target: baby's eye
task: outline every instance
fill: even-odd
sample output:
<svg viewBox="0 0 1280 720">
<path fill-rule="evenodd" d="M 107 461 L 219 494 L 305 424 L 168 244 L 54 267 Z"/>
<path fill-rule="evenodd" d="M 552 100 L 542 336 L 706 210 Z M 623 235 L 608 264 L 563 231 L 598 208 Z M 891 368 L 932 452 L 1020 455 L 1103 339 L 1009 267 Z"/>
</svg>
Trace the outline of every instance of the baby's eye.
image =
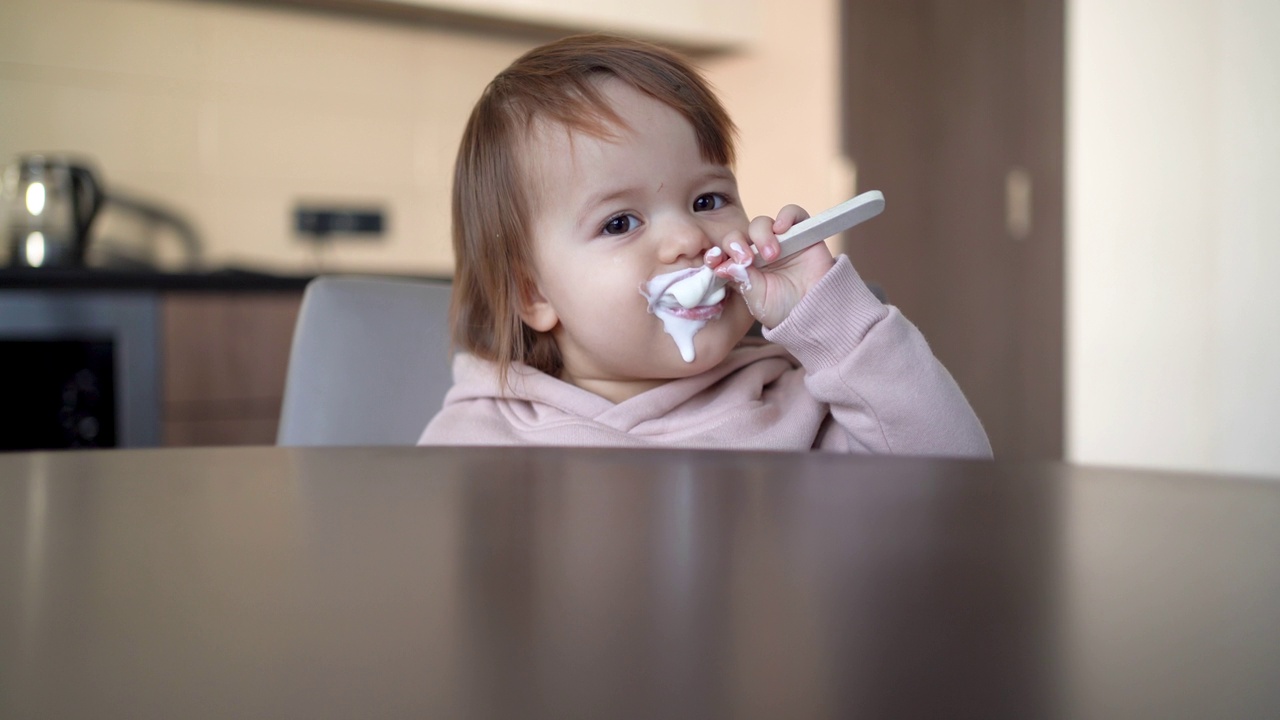
<svg viewBox="0 0 1280 720">
<path fill-rule="evenodd" d="M 696 212 L 701 212 L 720 209 L 728 204 L 728 199 L 723 195 L 719 193 L 707 193 L 697 197 L 693 203 L 693 210 Z"/>
<path fill-rule="evenodd" d="M 601 232 L 606 235 L 621 235 L 631 231 L 639 226 L 639 221 L 634 215 L 628 214 L 620 214 L 609 219 L 604 225 Z"/>
</svg>

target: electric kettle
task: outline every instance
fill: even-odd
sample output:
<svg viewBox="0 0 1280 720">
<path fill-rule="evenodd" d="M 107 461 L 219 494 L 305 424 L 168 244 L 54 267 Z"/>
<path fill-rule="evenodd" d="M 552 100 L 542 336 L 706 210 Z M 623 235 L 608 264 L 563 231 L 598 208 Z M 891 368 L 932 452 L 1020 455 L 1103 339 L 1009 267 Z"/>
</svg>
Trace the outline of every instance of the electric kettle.
<svg viewBox="0 0 1280 720">
<path fill-rule="evenodd" d="M 0 184 L 0 216 L 10 265 L 27 267 L 83 266 L 89 229 L 103 202 L 101 187 L 93 172 L 84 164 L 64 157 L 41 155 L 27 155 L 19 157 L 5 169 Z"/>
</svg>

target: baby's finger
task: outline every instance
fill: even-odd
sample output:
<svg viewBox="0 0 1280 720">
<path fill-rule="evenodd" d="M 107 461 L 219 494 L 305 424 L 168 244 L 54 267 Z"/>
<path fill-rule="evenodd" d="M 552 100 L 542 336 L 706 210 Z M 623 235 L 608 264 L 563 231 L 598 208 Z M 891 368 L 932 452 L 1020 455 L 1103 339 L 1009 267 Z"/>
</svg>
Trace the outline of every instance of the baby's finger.
<svg viewBox="0 0 1280 720">
<path fill-rule="evenodd" d="M 775 220 L 767 216 L 759 216 L 752 220 L 748 227 L 748 234 L 751 242 L 755 247 L 764 262 L 768 262 L 776 258 L 780 252 L 781 248 L 774 230 Z"/>
<path fill-rule="evenodd" d="M 755 266 L 755 254 L 748 248 L 746 236 L 739 231 L 734 231 L 727 236 L 724 241 L 727 247 L 726 261 L 714 267 L 715 274 L 731 282 L 737 291 L 744 299 L 751 314 L 758 319 L 763 318 L 763 275 Z"/>
<path fill-rule="evenodd" d="M 728 249 L 728 259 L 733 264 L 745 267 L 754 264 L 755 257 L 753 252 L 749 248 L 747 238 L 743 236 L 740 232 L 735 231 L 726 238 Z"/>
<path fill-rule="evenodd" d="M 721 248 L 713 246 L 704 253 L 704 264 L 713 269 L 725 262 L 727 257 Z"/>
<path fill-rule="evenodd" d="M 802 208 L 794 204 L 790 204 L 783 207 L 779 212 L 773 223 L 772 229 L 775 234 L 780 234 L 784 233 L 797 223 L 809 218 L 809 214 Z"/>
<path fill-rule="evenodd" d="M 751 289 L 752 279 L 749 270 L 754 273 L 759 273 L 753 267 L 755 260 L 755 254 L 749 249 L 747 237 L 741 232 L 736 230 L 731 232 L 724 238 L 723 242 L 726 248 L 723 257 L 720 261 L 708 260 L 708 264 L 718 276 L 735 283 L 741 293 Z"/>
</svg>

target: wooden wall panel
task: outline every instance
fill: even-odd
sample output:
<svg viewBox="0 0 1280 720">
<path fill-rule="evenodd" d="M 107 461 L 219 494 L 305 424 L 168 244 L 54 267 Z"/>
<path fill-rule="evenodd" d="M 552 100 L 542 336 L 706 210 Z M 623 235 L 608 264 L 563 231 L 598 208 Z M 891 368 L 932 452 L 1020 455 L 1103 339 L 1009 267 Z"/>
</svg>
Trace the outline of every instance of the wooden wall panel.
<svg viewBox="0 0 1280 720">
<path fill-rule="evenodd" d="M 1062 0 L 899 0 L 843 0 L 843 127 L 846 152 L 857 164 L 860 190 L 881 189 L 887 198 L 885 215 L 859 229 L 846 249 L 862 276 L 881 285 L 890 299 L 922 330 L 934 351 L 958 381 L 984 423 L 998 458 L 1061 459 L 1064 445 L 1064 242 L 1063 238 L 1064 10 Z M 1006 187 L 1011 171 L 1031 181 L 1030 227 L 1012 233 L 1006 222 Z"/>
</svg>

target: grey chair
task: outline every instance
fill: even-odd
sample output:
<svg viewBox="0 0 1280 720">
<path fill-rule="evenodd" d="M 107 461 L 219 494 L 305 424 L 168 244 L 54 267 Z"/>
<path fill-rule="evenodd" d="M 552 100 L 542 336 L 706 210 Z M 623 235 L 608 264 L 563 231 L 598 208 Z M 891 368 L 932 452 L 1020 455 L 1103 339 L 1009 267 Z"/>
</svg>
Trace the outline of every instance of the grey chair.
<svg viewBox="0 0 1280 720">
<path fill-rule="evenodd" d="M 451 381 L 451 360 L 448 318 L 450 287 L 447 283 L 329 275 L 312 280 L 306 289 L 292 344 L 277 441 L 279 445 L 300 446 L 333 445 L 414 445 L 430 418 L 438 411 Z"/>
</svg>

